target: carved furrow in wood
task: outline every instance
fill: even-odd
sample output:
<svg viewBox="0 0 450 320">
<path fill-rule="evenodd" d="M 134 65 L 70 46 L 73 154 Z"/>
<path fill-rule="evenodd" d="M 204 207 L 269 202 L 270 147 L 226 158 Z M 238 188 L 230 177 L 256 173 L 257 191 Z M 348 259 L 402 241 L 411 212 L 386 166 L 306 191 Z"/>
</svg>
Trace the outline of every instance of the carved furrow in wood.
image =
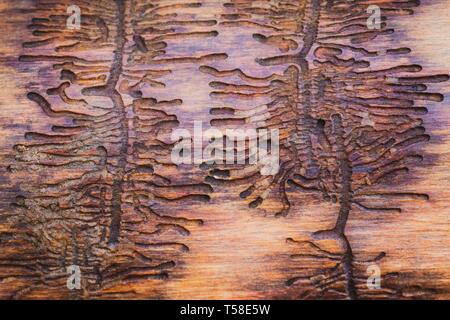
<svg viewBox="0 0 450 320">
<path fill-rule="evenodd" d="M 308 270 L 287 280 L 286 285 L 300 285 L 305 297 L 332 295 L 354 299 L 360 297 L 402 297 L 402 290 L 394 287 L 378 293 L 368 292 L 360 265 L 375 263 L 385 256 L 384 252 L 377 254 L 375 259 L 363 262 L 357 258 L 345 233 L 346 224 L 355 208 L 373 214 L 400 213 L 402 208 L 386 206 L 382 200 L 401 199 L 428 200 L 428 194 L 394 193 L 383 189 L 383 183 L 408 173 L 410 167 L 422 162 L 422 155 L 418 154 L 417 144 L 429 141 L 421 117 L 427 113 L 426 102 L 441 102 L 443 98 L 442 94 L 427 92 L 427 84 L 448 81 L 448 75 L 423 75 L 421 66 L 413 64 L 399 64 L 393 59 L 409 54 L 410 48 L 376 46 L 372 41 L 389 37 L 395 31 L 386 23 L 391 17 L 412 14 L 419 1 L 392 1 L 384 0 L 362 1 L 246 1 L 237 0 L 224 4 L 228 11 L 222 24 L 230 27 L 252 25 L 261 31 L 252 35 L 256 44 L 279 48 L 280 54 L 276 56 L 262 56 L 257 61 L 263 66 L 285 66 L 284 72 L 262 78 L 236 70 L 218 70 L 205 65 L 202 70 L 218 79 L 210 83 L 213 99 L 225 99 L 231 97 L 237 101 L 235 105 L 211 109 L 211 124 L 223 127 L 237 127 L 250 123 L 256 128 L 280 129 L 280 171 L 274 176 L 261 175 L 261 166 L 240 167 L 218 166 L 209 171 L 208 183 L 219 185 L 243 184 L 241 196 L 253 208 L 263 205 L 265 200 L 271 197 L 281 202 L 276 216 L 286 216 L 292 205 L 287 194 L 293 191 L 322 193 L 324 200 L 336 203 L 337 214 L 334 229 L 315 231 L 310 241 L 298 242 L 290 238 L 287 242 L 294 245 L 293 263 L 308 266 Z M 380 29 L 369 30 L 366 23 L 370 15 L 365 11 L 369 5 L 380 5 L 383 15 L 383 22 Z M 246 107 L 244 102 L 262 97 L 267 103 Z M 328 263 L 329 268 L 321 264 L 314 270 L 311 266 L 311 257 Z M 429 293 L 427 288 L 417 288 L 418 295 Z M 391 67 L 377 67 L 377 60 L 383 61 Z"/>
<path fill-rule="evenodd" d="M 170 131 L 180 124 L 174 112 L 184 104 L 181 99 L 158 101 L 152 95 L 153 88 L 165 88 L 164 78 L 179 64 L 198 64 L 227 58 L 224 53 L 217 52 L 188 56 L 174 56 L 165 42 L 170 39 L 208 38 L 217 36 L 217 31 L 198 31 L 203 27 L 210 29 L 216 24 L 215 20 L 193 20 L 191 12 L 202 5 L 194 2 L 174 3 L 170 1 L 71 1 L 69 5 L 78 5 L 83 13 L 81 30 L 66 29 L 68 1 L 36 1 L 36 8 L 30 9 L 34 17 L 29 25 L 33 38 L 23 43 L 24 52 L 19 59 L 23 66 L 39 68 L 39 73 L 46 81 L 39 85 L 31 84 L 27 98 L 40 107 L 53 124 L 48 132 L 26 132 L 24 142 L 15 146 L 16 160 L 8 169 L 13 173 L 39 175 L 37 183 L 23 183 L 13 205 L 15 214 L 7 219 L 21 236 L 24 249 L 20 256 L 12 255 L 1 263 L 8 277 L 13 273 L 27 281 L 13 294 L 14 298 L 32 297 L 34 292 L 64 285 L 67 277 L 66 266 L 80 265 L 83 276 L 83 296 L 90 297 L 105 294 L 112 295 L 131 294 L 135 292 L 115 292 L 113 286 L 131 281 L 165 280 L 189 250 L 183 239 L 190 235 L 190 227 L 202 225 L 202 219 L 187 219 L 176 207 L 192 203 L 207 203 L 212 188 L 206 183 L 179 184 L 174 177 L 175 165 L 171 163 L 170 155 L 173 144 L 170 140 Z"/>
<path fill-rule="evenodd" d="M 41 115 L 30 125 L 20 120 L 20 141 L 15 138 L 6 181 L 12 185 L 0 198 L 0 293 L 13 298 L 195 298 L 199 297 L 354 298 L 427 298 L 442 294 L 434 285 L 418 281 L 418 274 L 402 264 L 401 273 L 383 269 L 383 287 L 377 291 L 367 288 L 367 267 L 391 261 L 391 252 L 384 245 L 365 250 L 366 220 L 379 222 L 409 214 L 402 205 L 421 204 L 430 199 L 429 190 L 413 186 L 404 192 L 392 186 L 418 182 L 410 173 L 421 167 L 434 128 L 428 127 L 428 107 L 439 106 L 444 96 L 428 88 L 449 80 L 448 75 L 423 70 L 408 47 L 399 45 L 391 23 L 401 16 L 410 16 L 421 3 L 417 0 L 139 0 L 30 0 L 35 6 L 20 12 L 31 19 L 20 41 L 21 51 L 14 66 L 26 81 L 26 112 Z M 266 155 L 259 164 L 250 164 L 252 139 L 244 139 L 246 164 L 213 164 L 175 165 L 170 157 L 175 145 L 170 134 L 177 128 L 189 130 L 195 121 L 202 121 L 205 129 L 278 129 L 280 168 L 276 174 L 264 175 L 265 163 L 273 154 Z M 81 266 L 82 290 L 67 291 L 67 266 Z M 66 27 L 69 5 L 79 6 L 83 16 L 80 30 Z M 379 29 L 368 28 L 368 6 L 380 6 L 383 18 Z M 1 205 L 12 193 L 15 200 L 6 211 Z M 354 232 L 353 221 L 364 221 L 363 231 Z M 311 204 L 317 212 L 306 212 Z"/>
</svg>

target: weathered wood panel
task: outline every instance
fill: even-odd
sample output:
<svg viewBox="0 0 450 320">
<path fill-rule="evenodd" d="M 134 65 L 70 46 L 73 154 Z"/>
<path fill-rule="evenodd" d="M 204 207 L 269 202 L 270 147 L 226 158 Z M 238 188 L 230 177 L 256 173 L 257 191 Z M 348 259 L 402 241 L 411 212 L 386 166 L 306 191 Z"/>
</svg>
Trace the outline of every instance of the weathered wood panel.
<svg viewBox="0 0 450 320">
<path fill-rule="evenodd" d="M 2 33 L 0 88 L 1 157 L 0 180 L 0 298 L 141 298 L 162 299 L 193 298 L 274 298 L 280 299 L 321 298 L 448 298 L 450 285 L 449 218 L 449 87 L 448 7 L 445 1 L 381 0 L 360 1 L 190 0 L 40 1 L 0 1 Z M 195 121 L 202 121 L 204 128 L 278 129 L 280 134 L 280 170 L 275 175 L 263 175 L 261 165 L 173 165 L 171 133 L 176 128 L 192 130 Z M 69 5 L 78 5 L 82 13 L 81 30 L 69 30 L 66 25 Z M 67 266 L 78 265 L 82 273 L 81 290 L 67 289 Z M 367 29 L 369 5 L 380 6 L 383 17 L 381 29 Z M 367 289 L 367 267 L 373 265 L 380 267 L 382 289 Z"/>
</svg>

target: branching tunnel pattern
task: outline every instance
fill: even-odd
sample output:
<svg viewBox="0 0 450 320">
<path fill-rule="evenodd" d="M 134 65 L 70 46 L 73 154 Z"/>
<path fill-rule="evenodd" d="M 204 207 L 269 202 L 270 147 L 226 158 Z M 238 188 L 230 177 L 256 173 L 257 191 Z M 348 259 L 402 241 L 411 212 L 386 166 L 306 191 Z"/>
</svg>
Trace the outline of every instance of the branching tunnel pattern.
<svg viewBox="0 0 450 320">
<path fill-rule="evenodd" d="M 289 197 L 292 192 L 321 193 L 324 201 L 335 203 L 336 219 L 333 228 L 312 233 L 310 241 L 296 241 L 294 235 L 286 235 L 288 245 L 293 246 L 292 265 L 308 264 L 302 274 L 286 275 L 285 285 L 305 288 L 303 297 L 376 298 L 403 296 L 402 289 L 394 286 L 374 293 L 366 291 L 363 266 L 380 261 L 388 254 L 383 251 L 370 260 L 358 259 L 346 234 L 346 226 L 355 208 L 370 213 L 400 213 L 402 208 L 389 205 L 397 199 L 428 200 L 428 194 L 383 191 L 384 182 L 403 175 L 423 160 L 418 145 L 429 141 L 422 119 L 427 113 L 427 103 L 443 101 L 442 94 L 429 92 L 428 85 L 449 80 L 447 75 L 428 75 L 416 64 L 396 64 L 395 59 L 408 57 L 411 49 L 395 46 L 394 32 L 388 21 L 400 15 L 412 15 L 418 0 L 299 0 L 240 0 L 218 1 L 221 11 L 202 16 L 198 13 L 212 1 L 132 0 L 71 1 L 83 12 L 81 30 L 67 30 L 66 1 L 41 0 L 26 12 L 33 17 L 29 25 L 30 39 L 24 40 L 19 62 L 49 80 L 29 84 L 27 98 L 47 116 L 50 127 L 24 133 L 24 142 L 14 146 L 15 158 L 8 170 L 13 174 L 23 172 L 39 177 L 39 182 L 22 184 L 7 220 L 18 236 L 1 246 L 22 246 L 21 257 L 4 253 L 1 257 L 2 275 L 16 274 L 24 283 L 12 298 L 32 297 L 33 291 L 65 284 L 67 265 L 79 265 L 84 275 L 82 295 L 88 297 L 137 293 L 113 291 L 118 283 L 138 281 L 160 282 L 169 279 L 172 270 L 180 265 L 190 248 L 184 243 L 185 237 L 195 237 L 190 230 L 203 224 L 202 217 L 192 219 L 183 216 L 183 207 L 198 203 L 207 205 L 215 187 L 232 185 L 241 188 L 239 196 L 252 210 L 262 206 L 271 197 L 279 204 L 279 210 L 272 213 L 279 218 L 286 217 L 296 205 Z M 186 173 L 171 162 L 171 131 L 184 123 L 179 117 L 186 103 L 173 92 L 171 99 L 157 100 L 152 90 L 167 90 L 165 80 L 181 65 L 194 66 L 209 82 L 209 97 L 213 102 L 203 120 L 218 128 L 278 129 L 280 133 L 280 171 L 274 176 L 261 175 L 261 165 L 201 165 L 202 178 L 189 182 L 176 178 Z M 249 74 L 238 68 L 226 69 L 222 63 L 231 59 L 225 45 L 191 49 L 188 56 L 173 44 L 179 42 L 188 47 L 192 39 L 217 42 L 223 29 L 252 30 L 252 43 L 278 55 L 262 55 L 255 60 L 260 68 L 274 72 L 269 75 Z M 367 29 L 367 8 L 371 4 L 382 8 L 381 29 Z M 329 250 L 322 241 L 334 242 L 340 250 Z M 390 67 L 377 67 L 378 60 L 390 61 Z M 416 288 L 424 295 L 432 289 Z"/>
</svg>

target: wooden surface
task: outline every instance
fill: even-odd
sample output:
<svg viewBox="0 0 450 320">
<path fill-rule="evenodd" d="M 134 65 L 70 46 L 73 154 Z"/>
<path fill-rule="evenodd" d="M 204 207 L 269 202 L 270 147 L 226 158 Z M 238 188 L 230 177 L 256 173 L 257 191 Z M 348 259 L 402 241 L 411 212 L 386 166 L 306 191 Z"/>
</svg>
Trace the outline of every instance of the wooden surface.
<svg viewBox="0 0 450 320">
<path fill-rule="evenodd" d="M 450 187 L 450 117 L 449 8 L 447 0 L 398 1 L 382 0 L 354 1 L 144 0 L 88 1 L 1 1 L 0 102 L 0 299 L 75 299 L 336 299 L 450 299 Z M 176 128 L 192 129 L 194 121 L 220 128 L 275 128 L 280 130 L 280 172 L 274 176 L 263 176 L 255 165 L 176 166 L 171 163 L 169 134 Z M 381 30 L 367 30 L 365 9 L 372 4 L 381 6 L 384 18 Z M 82 290 L 68 291 L 66 267 L 78 264 L 82 272 Z M 66 29 L 67 8 L 76 3 L 82 11 L 82 30 Z M 367 289 L 367 267 L 376 264 L 381 270 L 381 289 Z"/>
</svg>

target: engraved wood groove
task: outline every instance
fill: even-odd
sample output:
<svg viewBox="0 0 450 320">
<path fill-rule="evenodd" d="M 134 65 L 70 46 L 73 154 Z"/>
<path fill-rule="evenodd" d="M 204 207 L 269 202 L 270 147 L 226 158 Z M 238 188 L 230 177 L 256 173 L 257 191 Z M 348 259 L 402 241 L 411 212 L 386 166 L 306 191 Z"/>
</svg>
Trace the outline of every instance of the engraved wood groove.
<svg viewBox="0 0 450 320">
<path fill-rule="evenodd" d="M 151 298 L 401 299 L 449 297 L 448 248 L 448 189 L 441 185 L 448 177 L 448 122 L 449 65 L 433 65 L 433 57 L 417 58 L 411 46 L 418 40 L 398 28 L 397 23 L 414 24 L 414 16 L 432 15 L 433 5 L 428 1 L 408 0 L 296 0 L 118 0 L 90 1 L 39 0 L 17 8 L 8 8 L 10 1 L 1 2 L 16 27 L 17 40 L 11 40 L 11 50 L 0 63 L 13 76 L 15 104 L 23 106 L 19 113 L 2 105 L 2 139 L 0 217 L 0 297 L 10 299 L 57 298 L 89 299 Z M 280 169 L 276 175 L 262 175 L 262 164 L 175 165 L 171 160 L 173 129 L 192 128 L 194 121 L 202 121 L 205 128 L 234 129 L 279 129 Z M 67 266 L 80 265 L 83 289 L 71 291 L 66 288 Z M 367 288 L 367 266 L 381 265 L 382 289 Z M 71 30 L 66 27 L 68 5 L 81 7 L 81 30 Z M 382 12 L 381 29 L 368 29 L 369 5 L 378 5 Z M 429 234 L 434 243 L 404 241 L 418 230 L 424 240 Z M 405 257 L 401 251 L 416 250 L 429 256 Z M 413 260 L 425 265 L 416 271 Z M 246 140 L 246 161 L 251 157 Z"/>
<path fill-rule="evenodd" d="M 183 18 L 182 10 L 196 5 L 177 5 L 161 8 L 152 1 L 136 2 L 115 1 L 109 6 L 110 0 L 94 4 L 80 3 L 81 11 L 90 13 L 83 16 L 83 28 L 66 34 L 58 31 L 64 29 L 66 21 L 64 13 L 34 18 L 29 26 L 33 34 L 41 39 L 22 43 L 25 49 L 33 48 L 33 54 L 20 55 L 19 61 L 26 63 L 46 63 L 55 75 L 59 75 L 60 84 L 42 92 L 29 92 L 27 98 L 40 106 L 50 118 L 64 118 L 63 125 L 53 125 L 50 133 L 28 132 L 24 135 L 28 142 L 15 146 L 17 163 L 9 167 L 10 171 L 31 169 L 47 176 L 46 180 L 23 189 L 13 205 L 26 225 L 26 239 L 42 250 L 27 267 L 32 273 L 28 277 L 36 277 L 36 286 L 51 286 L 51 281 L 66 277 L 66 265 L 80 265 L 85 278 L 83 292 L 88 295 L 119 282 L 167 278 L 170 270 L 176 266 L 176 260 L 190 249 L 183 242 L 183 237 L 190 235 L 189 226 L 202 224 L 202 219 L 188 219 L 169 211 L 166 215 L 153 208 L 160 201 L 169 207 L 173 202 L 186 201 L 208 202 L 211 188 L 208 184 L 174 184 L 169 175 L 157 173 L 173 166 L 170 160 L 171 143 L 163 135 L 179 124 L 174 109 L 182 105 L 182 100 L 159 101 L 147 96 L 140 87 L 165 86 L 156 79 L 172 70 L 158 67 L 182 59 L 203 60 L 216 56 L 157 59 L 164 54 L 165 38 L 184 36 L 181 32 L 168 28 L 158 29 L 151 25 L 177 25 L 178 19 Z M 178 9 L 178 18 L 168 21 L 163 12 Z M 57 11 L 53 4 L 39 1 L 36 11 L 43 10 L 47 7 Z M 101 60 L 85 55 L 99 48 L 106 51 L 97 54 Z M 19 298 L 35 288 L 29 286 L 13 295 Z M 197 21 L 184 21 L 180 24 L 196 25 Z M 198 37 L 211 34 L 199 32 Z M 186 36 L 198 34 L 186 32 Z"/>
</svg>

